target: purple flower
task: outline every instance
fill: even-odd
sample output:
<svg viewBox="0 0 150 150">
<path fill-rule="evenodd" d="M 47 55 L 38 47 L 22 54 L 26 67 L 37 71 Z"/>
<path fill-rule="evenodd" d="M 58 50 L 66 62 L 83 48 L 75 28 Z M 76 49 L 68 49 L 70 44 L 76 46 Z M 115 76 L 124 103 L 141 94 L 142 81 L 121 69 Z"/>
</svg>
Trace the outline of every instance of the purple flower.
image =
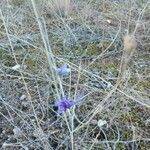
<svg viewBox="0 0 150 150">
<path fill-rule="evenodd" d="M 57 101 L 56 101 L 54 105 L 58 107 L 58 111 L 56 111 L 60 114 L 64 113 L 67 109 L 69 109 L 77 103 L 78 102 L 71 101 L 73 100 L 67 99 L 69 98 L 65 96 L 65 97 Z"/>
<path fill-rule="evenodd" d="M 74 102 L 70 100 L 65 96 L 65 97 L 57 101 L 56 101 L 54 105 L 58 107 L 58 113 L 60 113 L 60 114 L 65 112 L 66 110 L 71 108 L 75 103 Z"/>
<path fill-rule="evenodd" d="M 68 66 L 65 64 L 63 65 L 59 68 L 56 69 L 56 70 L 58 74 L 58 75 L 63 76 L 68 76 L 71 71 L 71 69 L 66 67 Z"/>
</svg>

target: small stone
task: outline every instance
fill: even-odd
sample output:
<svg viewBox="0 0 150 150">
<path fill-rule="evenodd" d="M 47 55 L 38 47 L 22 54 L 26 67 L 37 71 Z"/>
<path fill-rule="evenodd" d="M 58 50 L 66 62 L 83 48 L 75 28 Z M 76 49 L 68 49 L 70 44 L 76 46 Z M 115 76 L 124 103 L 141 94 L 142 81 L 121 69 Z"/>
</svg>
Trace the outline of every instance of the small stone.
<svg viewBox="0 0 150 150">
<path fill-rule="evenodd" d="M 100 127 L 101 129 L 102 126 L 107 125 L 107 124 L 106 120 L 104 120 L 100 119 L 97 124 L 99 128 Z"/>
<path fill-rule="evenodd" d="M 22 100 L 26 99 L 26 95 L 22 95 L 20 98 L 20 100 Z"/>
<path fill-rule="evenodd" d="M 3 129 L 2 134 L 5 134 L 6 132 L 6 130 L 4 130 Z"/>
<path fill-rule="evenodd" d="M 22 66 L 18 64 L 12 67 L 12 69 L 16 71 L 18 71 L 21 67 Z"/>
<path fill-rule="evenodd" d="M 15 127 L 13 130 L 14 135 L 16 138 L 22 136 L 22 133 L 20 129 L 21 128 Z"/>
<path fill-rule="evenodd" d="M 107 23 L 111 24 L 111 20 L 108 19 L 107 21 L 106 19 Z"/>
<path fill-rule="evenodd" d="M 21 147 L 25 150 L 29 150 L 29 148 L 25 146 L 23 146 Z"/>
<path fill-rule="evenodd" d="M 113 86 L 112 85 L 109 81 L 107 84 L 107 88 L 109 89 Z"/>
</svg>

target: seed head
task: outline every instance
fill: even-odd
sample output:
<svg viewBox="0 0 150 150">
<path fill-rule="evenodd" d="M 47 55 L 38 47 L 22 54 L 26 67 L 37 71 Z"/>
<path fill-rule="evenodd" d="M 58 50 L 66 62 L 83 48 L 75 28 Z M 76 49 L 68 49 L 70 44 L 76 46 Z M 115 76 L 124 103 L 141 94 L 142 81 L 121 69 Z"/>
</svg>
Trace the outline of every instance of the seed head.
<svg viewBox="0 0 150 150">
<path fill-rule="evenodd" d="M 132 50 L 136 49 L 137 45 L 137 43 L 134 35 L 125 35 L 123 39 L 124 41 L 124 49 L 128 51 L 132 51 Z"/>
</svg>

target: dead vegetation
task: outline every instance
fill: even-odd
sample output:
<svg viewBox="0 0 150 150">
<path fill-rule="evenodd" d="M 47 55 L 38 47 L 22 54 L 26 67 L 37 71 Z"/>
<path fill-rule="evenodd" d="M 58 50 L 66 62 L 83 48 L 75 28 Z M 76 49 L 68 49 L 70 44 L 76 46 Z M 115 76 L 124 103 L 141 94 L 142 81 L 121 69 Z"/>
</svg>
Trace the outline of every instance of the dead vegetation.
<svg viewBox="0 0 150 150">
<path fill-rule="evenodd" d="M 76 1 L 70 0 L 26 0 L 1 0 L 0 3 L 0 148 L 8 150 L 28 150 L 39 149 L 48 150 L 52 149 L 57 150 L 66 149 L 79 150 L 96 150 L 105 149 L 114 150 L 133 149 L 144 150 L 150 149 L 150 97 L 149 93 L 150 81 L 150 72 L 149 68 L 150 62 L 150 47 L 149 49 L 150 33 L 150 1 L 145 0 L 128 1 L 130 0 L 120 1 L 122 0 L 115 1 L 109 0 L 103 1 L 97 0 L 93 1 L 87 0 Z M 57 114 L 57 109 L 52 105 L 65 95 L 74 100 L 80 97 L 82 101 L 69 109 L 62 115 Z M 61 66 L 65 63 L 71 70 L 70 76 L 65 77 L 59 77 L 55 71 L 56 68 Z"/>
</svg>

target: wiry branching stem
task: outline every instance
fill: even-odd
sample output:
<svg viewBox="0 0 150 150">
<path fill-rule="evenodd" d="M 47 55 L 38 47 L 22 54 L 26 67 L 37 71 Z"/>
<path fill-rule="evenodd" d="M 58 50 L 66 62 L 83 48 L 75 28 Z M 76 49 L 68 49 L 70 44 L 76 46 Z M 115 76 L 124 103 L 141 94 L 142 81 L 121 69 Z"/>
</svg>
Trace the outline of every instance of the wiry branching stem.
<svg viewBox="0 0 150 150">
<path fill-rule="evenodd" d="M 33 0 L 31 0 L 33 8 L 36 18 L 36 20 L 37 20 L 40 31 L 44 45 L 44 49 L 48 60 L 49 66 L 53 81 L 54 81 L 54 83 L 57 95 L 57 99 L 60 99 L 61 96 L 64 96 L 62 84 L 60 79 L 54 71 L 55 71 L 54 68 L 56 68 L 56 65 L 53 53 L 50 45 L 49 42 L 48 36 L 45 23 L 44 20 L 45 19 L 40 19 L 39 15 L 36 8 L 35 1 Z M 60 95 L 58 87 L 57 82 L 59 85 L 61 94 Z M 43 20 L 43 24 L 42 22 Z"/>
</svg>

